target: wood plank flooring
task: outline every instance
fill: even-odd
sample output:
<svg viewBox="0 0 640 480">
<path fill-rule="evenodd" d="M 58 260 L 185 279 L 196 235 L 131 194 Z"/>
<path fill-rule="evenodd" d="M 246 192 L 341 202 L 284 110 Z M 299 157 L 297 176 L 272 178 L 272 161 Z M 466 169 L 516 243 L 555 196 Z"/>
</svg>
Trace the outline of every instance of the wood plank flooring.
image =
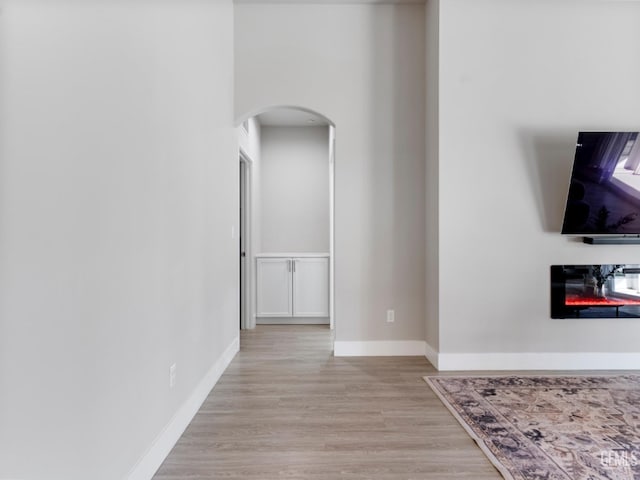
<svg viewBox="0 0 640 480">
<path fill-rule="evenodd" d="M 356 480 L 403 480 L 464 478 L 478 480 L 497 480 L 502 478 L 423 380 L 422 376 L 436 373 L 424 357 L 351 357 L 333 358 L 331 350 L 331 333 L 326 326 L 302 325 L 259 325 L 254 331 L 241 331 L 241 350 L 221 378 L 186 431 L 155 476 L 155 480 L 255 479 Z"/>
</svg>

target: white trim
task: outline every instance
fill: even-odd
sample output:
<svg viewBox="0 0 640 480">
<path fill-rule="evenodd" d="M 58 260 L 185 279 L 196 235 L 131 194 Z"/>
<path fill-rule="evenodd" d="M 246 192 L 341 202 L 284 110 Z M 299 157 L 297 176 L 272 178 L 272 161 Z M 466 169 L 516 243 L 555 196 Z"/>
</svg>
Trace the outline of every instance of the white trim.
<svg viewBox="0 0 640 480">
<path fill-rule="evenodd" d="M 253 160 L 240 145 L 239 161 L 245 165 L 245 196 L 244 200 L 245 218 L 244 225 L 241 226 L 241 231 L 244 235 L 244 239 L 245 255 L 244 260 L 245 264 L 245 277 L 242 283 L 239 287 L 243 294 L 244 318 L 241 318 L 241 329 L 254 329 L 256 325 L 254 308 L 256 292 L 254 286 L 254 278 L 255 274 L 254 270 L 253 231 L 253 210 L 252 206 L 253 202 Z"/>
<path fill-rule="evenodd" d="M 548 353 L 439 353 L 425 341 L 334 341 L 334 356 L 338 357 L 347 356 L 424 356 L 439 371 L 478 371 L 482 370 L 495 371 L 520 370 L 640 370 L 640 353 L 583 352 L 563 353 L 552 352 Z"/>
<path fill-rule="evenodd" d="M 257 108 L 245 113 L 239 117 L 236 117 L 235 124 L 239 126 L 244 119 L 254 117 L 273 109 L 292 109 L 306 112 L 318 117 L 331 126 L 335 126 L 335 124 L 328 118 L 317 111 L 312 109 L 291 104 L 271 104 Z M 263 3 L 265 0 L 249 0 L 244 3 Z M 296 3 L 300 0 L 285 0 L 285 3 Z M 344 0 L 329 0 L 329 2 L 334 1 L 341 3 Z M 424 2 L 424 0 L 412 0 L 418 3 Z M 242 3 L 237 0 L 234 0 L 234 3 Z M 367 1 L 379 1 L 377 0 L 364 0 Z M 278 0 L 272 3 L 277 3 L 280 1 Z M 312 3 L 318 0 L 311 0 Z"/>
<path fill-rule="evenodd" d="M 439 356 L 437 351 L 427 343 L 425 341 L 425 356 L 435 369 L 438 370 L 439 360 Z"/>
<path fill-rule="evenodd" d="M 285 252 L 283 253 L 261 253 L 255 254 L 255 258 L 287 258 L 291 259 L 296 258 L 326 258 L 330 257 L 330 253 L 305 253 Z"/>
<path fill-rule="evenodd" d="M 184 432 L 187 427 L 239 349 L 239 337 L 236 337 L 194 390 L 189 398 L 178 410 L 156 439 L 152 443 L 149 449 L 138 461 L 125 478 L 129 480 L 151 480 L 156 472 Z"/>
<path fill-rule="evenodd" d="M 640 353 L 581 352 L 563 353 L 549 352 L 551 353 L 441 353 L 437 355 L 437 368 L 441 371 L 508 370 L 633 370 L 640 369 Z"/>
<path fill-rule="evenodd" d="M 298 324 L 311 325 L 329 325 L 329 317 L 301 316 L 297 317 L 257 317 L 256 322 L 259 325 L 275 325 L 279 324 L 294 325 Z"/>
<path fill-rule="evenodd" d="M 425 356 L 425 341 L 410 341 L 334 341 L 334 356 L 338 357 L 343 356 Z"/>
<path fill-rule="evenodd" d="M 329 213 L 330 217 L 329 222 L 329 289 L 329 307 L 330 329 L 335 330 L 335 129 L 334 125 L 329 125 L 329 132 Z"/>
</svg>

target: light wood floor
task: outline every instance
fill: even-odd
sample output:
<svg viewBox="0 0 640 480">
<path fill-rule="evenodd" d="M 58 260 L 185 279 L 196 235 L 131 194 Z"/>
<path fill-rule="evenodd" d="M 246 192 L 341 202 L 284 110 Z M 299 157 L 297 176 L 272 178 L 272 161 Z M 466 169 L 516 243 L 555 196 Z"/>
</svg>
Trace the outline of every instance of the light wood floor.
<svg viewBox="0 0 640 480">
<path fill-rule="evenodd" d="M 189 427 L 155 476 L 154 480 L 255 479 L 353 480 L 357 479 L 390 480 L 467 478 L 477 480 L 497 480 L 502 478 L 423 380 L 422 376 L 436 373 L 424 357 L 333 357 L 331 351 L 331 333 L 325 326 L 286 326 L 262 325 L 251 331 L 241 331 L 241 349 L 207 399 Z"/>
</svg>

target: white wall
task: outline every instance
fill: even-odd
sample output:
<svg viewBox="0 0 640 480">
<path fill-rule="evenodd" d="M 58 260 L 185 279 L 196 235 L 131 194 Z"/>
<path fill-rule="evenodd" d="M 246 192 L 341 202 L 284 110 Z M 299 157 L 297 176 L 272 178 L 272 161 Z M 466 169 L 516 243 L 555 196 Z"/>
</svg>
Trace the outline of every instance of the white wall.
<svg viewBox="0 0 640 480">
<path fill-rule="evenodd" d="M 326 116 L 336 124 L 335 204 L 335 289 L 336 339 L 341 341 L 394 340 L 424 340 L 425 244 L 425 143 L 424 5 L 265 5 L 237 4 L 235 10 L 236 119 L 271 105 L 289 105 L 309 108 Z M 386 311 L 390 308 L 396 308 L 396 323 L 386 323 Z"/>
<path fill-rule="evenodd" d="M 260 185 L 261 221 L 261 251 L 266 253 L 285 252 L 303 253 L 314 252 L 329 252 L 329 127 L 287 127 L 263 126 L 261 132 L 261 162 Z"/>
<path fill-rule="evenodd" d="M 426 149 L 426 177 L 425 181 L 426 199 L 426 291 L 424 296 L 425 300 L 426 317 L 425 338 L 428 346 L 436 352 L 439 348 L 439 219 L 438 215 L 439 207 L 438 199 L 439 177 L 439 62 L 439 8 L 440 0 L 427 0 L 426 5 L 425 29 L 426 33 L 426 133 L 425 137 Z M 432 362 L 436 362 L 431 351 L 429 357 Z"/>
<path fill-rule="evenodd" d="M 230 237 L 231 226 L 237 223 L 237 137 L 233 128 L 232 5 L 230 1 L 168 0 L 131 2 L 43 0 L 0 0 L 0 477 L 27 480 L 124 479 L 238 335 L 237 242 Z M 169 390 L 169 365 L 177 362 L 177 386 Z"/>
<path fill-rule="evenodd" d="M 638 253 L 637 247 L 585 245 L 559 234 L 578 129 L 633 130 L 639 129 L 640 93 L 637 81 L 640 75 L 640 2 L 566 0 L 545 2 L 500 0 L 449 0 L 440 2 L 439 173 L 439 205 L 440 351 L 446 353 L 528 352 L 639 352 L 640 321 L 627 319 L 587 320 L 551 320 L 549 310 L 549 268 L 551 264 L 633 263 Z"/>
<path fill-rule="evenodd" d="M 246 132 L 243 127 L 238 127 L 239 141 L 239 146 L 247 157 L 254 162 L 258 162 L 260 155 L 260 134 L 261 126 L 255 117 L 251 117 L 246 120 L 248 129 Z"/>
</svg>

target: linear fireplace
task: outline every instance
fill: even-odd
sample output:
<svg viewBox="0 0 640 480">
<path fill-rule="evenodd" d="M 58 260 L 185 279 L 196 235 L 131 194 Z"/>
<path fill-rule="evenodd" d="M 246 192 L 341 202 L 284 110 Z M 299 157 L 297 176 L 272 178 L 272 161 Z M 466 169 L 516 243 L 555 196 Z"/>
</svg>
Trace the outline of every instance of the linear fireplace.
<svg viewBox="0 0 640 480">
<path fill-rule="evenodd" d="M 634 264 L 607 264 L 605 265 L 555 265 L 551 267 L 551 317 L 560 319 L 567 318 L 608 318 L 625 317 L 640 318 L 640 265 Z"/>
</svg>

